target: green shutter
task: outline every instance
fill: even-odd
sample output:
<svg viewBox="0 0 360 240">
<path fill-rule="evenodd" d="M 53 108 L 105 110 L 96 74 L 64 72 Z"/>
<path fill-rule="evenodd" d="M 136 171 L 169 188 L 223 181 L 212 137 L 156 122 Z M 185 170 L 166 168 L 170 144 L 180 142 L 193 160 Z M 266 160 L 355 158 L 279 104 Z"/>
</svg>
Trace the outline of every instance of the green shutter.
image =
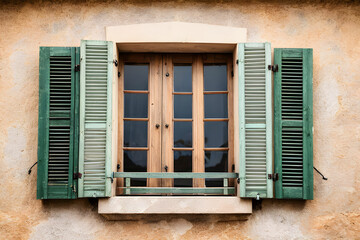
<svg viewBox="0 0 360 240">
<path fill-rule="evenodd" d="M 278 64 L 279 70 L 274 75 L 274 106 L 274 137 L 275 141 L 274 145 L 275 151 L 275 173 L 279 173 L 279 179 L 275 184 L 275 194 L 276 198 L 285 199 L 313 199 L 313 127 L 312 82 L 313 54 L 312 49 L 284 49 L 280 48 L 275 50 L 274 55 L 274 64 Z"/>
<path fill-rule="evenodd" d="M 79 72 L 75 72 L 75 66 L 79 61 L 79 48 L 71 47 L 40 47 L 39 72 L 39 111 L 38 134 L 38 156 L 37 199 L 73 199 L 77 197 L 76 193 L 77 183 L 72 174 L 77 171 L 78 163 L 77 150 L 78 152 L 78 118 L 76 114 L 78 111 Z"/>
<path fill-rule="evenodd" d="M 81 50 L 80 103 L 80 133 L 79 156 L 79 172 L 83 175 L 79 182 L 79 197 L 104 197 L 111 196 L 111 158 L 112 122 L 112 100 L 113 56 L 113 43 L 105 41 L 87 41 L 81 40 Z"/>
<path fill-rule="evenodd" d="M 238 45 L 239 89 L 239 105 L 240 149 L 240 197 L 255 197 L 259 195 L 262 198 L 273 198 L 273 183 L 271 179 L 268 179 L 268 174 L 272 174 L 272 93 L 271 70 L 268 70 L 268 65 L 271 65 L 271 47 L 270 43 L 242 43 Z"/>
</svg>

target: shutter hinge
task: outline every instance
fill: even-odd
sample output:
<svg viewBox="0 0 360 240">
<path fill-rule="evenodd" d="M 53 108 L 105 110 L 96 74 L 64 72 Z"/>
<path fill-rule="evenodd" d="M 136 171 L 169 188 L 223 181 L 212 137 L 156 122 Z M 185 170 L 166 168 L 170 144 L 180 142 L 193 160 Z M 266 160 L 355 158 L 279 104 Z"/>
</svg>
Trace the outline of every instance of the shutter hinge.
<svg viewBox="0 0 360 240">
<path fill-rule="evenodd" d="M 278 64 L 274 65 L 268 65 L 268 70 L 272 70 L 274 72 L 278 72 Z"/>
<path fill-rule="evenodd" d="M 118 61 L 117 60 L 113 60 L 113 62 L 117 68 L 118 65 Z"/>
<path fill-rule="evenodd" d="M 234 77 L 234 73 L 235 72 L 231 71 L 231 76 Z"/>
<path fill-rule="evenodd" d="M 81 173 L 77 172 L 79 173 L 74 173 L 73 175 L 73 179 L 81 179 L 82 175 L 82 173 Z"/>
<path fill-rule="evenodd" d="M 279 177 L 278 173 L 273 173 L 275 174 L 268 174 L 268 179 L 273 179 L 271 180 L 276 181 L 280 178 Z"/>
<path fill-rule="evenodd" d="M 80 70 L 80 65 L 78 64 L 76 65 L 75 66 L 75 72 L 79 72 Z"/>
<path fill-rule="evenodd" d="M 121 76 L 120 70 L 118 73 L 118 78 L 122 77 Z"/>
<path fill-rule="evenodd" d="M 240 63 L 239 62 L 238 58 L 236 61 L 236 64 Z"/>
</svg>

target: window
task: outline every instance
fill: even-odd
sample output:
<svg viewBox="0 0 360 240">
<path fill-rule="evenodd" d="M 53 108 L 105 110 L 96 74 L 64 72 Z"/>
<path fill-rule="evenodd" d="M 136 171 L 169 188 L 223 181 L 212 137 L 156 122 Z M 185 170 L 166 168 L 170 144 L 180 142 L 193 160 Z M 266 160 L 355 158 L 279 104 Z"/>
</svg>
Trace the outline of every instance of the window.
<svg viewBox="0 0 360 240">
<path fill-rule="evenodd" d="M 119 83 L 119 103 L 118 107 L 119 117 L 119 141 L 121 145 L 119 155 L 120 172 L 216 172 L 234 172 L 233 101 L 232 54 L 129 54 L 119 53 L 121 77 Z M 137 178 L 132 177 L 130 183 L 131 187 L 224 187 L 224 179 L 196 179 L 186 178 L 167 179 Z M 145 189 L 134 189 L 129 194 L 140 193 L 151 193 L 149 188 Z M 124 194 L 123 187 L 125 183 L 120 179 L 117 194 Z M 162 189 L 166 191 L 171 191 L 171 189 Z M 235 182 L 228 183 L 233 186 Z M 234 190 L 227 193 L 233 194 Z M 159 193 L 161 189 L 155 189 Z"/>
<path fill-rule="evenodd" d="M 115 184 L 119 185 L 118 194 L 158 194 L 162 193 L 185 194 L 209 194 L 230 195 L 234 193 L 236 185 L 240 190 L 239 197 L 252 198 L 257 197 L 272 198 L 274 185 L 276 198 L 313 199 L 312 152 L 312 49 L 275 49 L 274 65 L 271 65 L 271 48 L 269 43 L 241 43 L 237 45 L 237 76 L 232 78 L 233 55 L 221 54 L 120 54 L 119 63 L 114 58 L 117 53 L 112 42 L 100 41 L 82 41 L 80 48 L 57 48 L 45 47 L 40 49 L 38 172 L 38 199 L 67 199 L 81 197 L 109 197 L 113 195 Z M 119 149 L 120 172 L 116 172 L 116 153 Z M 272 137 L 274 141 L 275 160 L 272 157 Z M 272 72 L 274 72 L 274 97 L 272 93 Z M 227 178 L 238 178 L 239 182 L 227 182 Z M 237 146 L 234 139 L 238 133 L 240 140 Z M 235 113 L 239 105 L 239 117 L 237 122 Z M 235 151 L 239 151 L 239 159 L 235 158 Z M 238 89 L 233 88 L 238 81 Z M 233 164 L 239 168 L 233 170 Z M 139 186 L 133 190 L 130 186 Z M 274 117 L 274 133 L 272 125 Z"/>
</svg>

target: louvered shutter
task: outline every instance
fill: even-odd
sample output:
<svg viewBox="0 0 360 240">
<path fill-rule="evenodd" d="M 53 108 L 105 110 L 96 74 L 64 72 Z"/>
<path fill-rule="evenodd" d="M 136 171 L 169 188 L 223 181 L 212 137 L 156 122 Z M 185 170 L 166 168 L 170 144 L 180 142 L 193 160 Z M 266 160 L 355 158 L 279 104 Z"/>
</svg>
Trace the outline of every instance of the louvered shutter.
<svg viewBox="0 0 360 240">
<path fill-rule="evenodd" d="M 242 43 L 238 45 L 239 89 L 239 105 L 240 149 L 240 197 L 252 197 L 273 198 L 273 183 L 271 179 L 268 179 L 268 174 L 272 174 L 272 94 L 271 71 L 267 69 L 271 62 L 271 47 L 270 43 Z"/>
<path fill-rule="evenodd" d="M 113 43 L 105 41 L 88 41 L 82 40 L 80 52 L 81 50 L 80 103 L 80 129 L 79 172 L 83 175 L 79 181 L 79 197 L 102 197 L 111 196 L 111 170 L 112 110 L 112 89 L 113 67 Z"/>
<path fill-rule="evenodd" d="M 40 47 L 39 72 L 39 111 L 38 134 L 38 155 L 37 188 L 37 199 L 72 199 L 77 197 L 76 191 L 77 187 L 77 183 L 72 174 L 77 171 L 78 165 L 78 118 L 77 114 L 79 101 L 78 95 L 79 87 L 78 83 L 79 77 L 79 73 L 75 71 L 75 65 L 79 63 L 79 48 L 71 47 Z"/>
<path fill-rule="evenodd" d="M 274 145 L 275 151 L 275 172 L 279 174 L 279 179 L 275 184 L 275 194 L 276 198 L 294 199 L 313 199 L 313 155 L 312 130 L 313 126 L 312 99 L 312 78 L 313 56 L 312 49 L 281 49 L 275 49 L 274 56 L 274 64 L 278 64 L 279 70 L 274 75 L 274 115 L 274 137 L 275 141 Z"/>
</svg>

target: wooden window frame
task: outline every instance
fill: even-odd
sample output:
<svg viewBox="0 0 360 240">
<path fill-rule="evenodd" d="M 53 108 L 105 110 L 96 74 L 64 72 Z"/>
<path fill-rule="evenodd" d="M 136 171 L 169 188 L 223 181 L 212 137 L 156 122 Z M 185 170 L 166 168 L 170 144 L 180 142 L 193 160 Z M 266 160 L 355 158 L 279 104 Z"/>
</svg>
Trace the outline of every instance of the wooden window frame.
<svg viewBox="0 0 360 240">
<path fill-rule="evenodd" d="M 148 101 L 148 147 L 138 150 L 147 150 L 147 166 L 148 172 L 162 172 L 166 164 L 169 173 L 174 171 L 173 146 L 173 133 L 169 134 L 168 132 L 173 130 L 173 97 L 174 93 L 173 88 L 173 70 L 175 64 L 192 64 L 192 102 L 193 106 L 192 111 L 192 132 L 193 136 L 192 159 L 192 172 L 205 172 L 205 150 L 209 151 L 228 150 L 228 172 L 233 172 L 235 164 L 234 155 L 234 92 L 233 55 L 228 53 L 202 53 L 198 54 L 188 53 L 119 53 L 119 65 L 118 67 L 120 74 L 118 81 L 118 102 L 117 106 L 118 118 L 118 127 L 117 134 L 118 138 L 117 155 L 117 163 L 120 167 L 120 171 L 124 171 L 123 160 L 123 150 L 134 148 L 123 148 L 124 97 L 124 64 L 149 64 Z M 228 96 L 228 119 L 204 119 L 204 88 L 203 69 L 206 64 L 226 64 L 227 68 L 227 91 L 217 91 L 213 93 L 226 93 Z M 228 121 L 228 148 L 205 148 L 204 143 L 204 121 Z M 149 179 L 147 182 L 147 187 L 173 187 L 173 179 Z M 204 187 L 205 183 L 204 179 L 193 179 L 193 187 Z M 124 180 L 120 178 L 115 182 L 118 187 L 124 186 Z M 121 189 L 117 188 L 116 195 L 122 195 L 123 193 Z M 161 128 L 155 128 L 155 124 L 160 124 Z M 168 161 L 159 161 L 159 156 L 163 159 Z M 234 185 L 233 179 L 229 184 Z M 165 128 L 165 123 L 170 126 Z M 181 150 L 181 148 L 176 148 L 176 150 Z M 166 73 L 170 73 L 168 77 Z"/>
</svg>

